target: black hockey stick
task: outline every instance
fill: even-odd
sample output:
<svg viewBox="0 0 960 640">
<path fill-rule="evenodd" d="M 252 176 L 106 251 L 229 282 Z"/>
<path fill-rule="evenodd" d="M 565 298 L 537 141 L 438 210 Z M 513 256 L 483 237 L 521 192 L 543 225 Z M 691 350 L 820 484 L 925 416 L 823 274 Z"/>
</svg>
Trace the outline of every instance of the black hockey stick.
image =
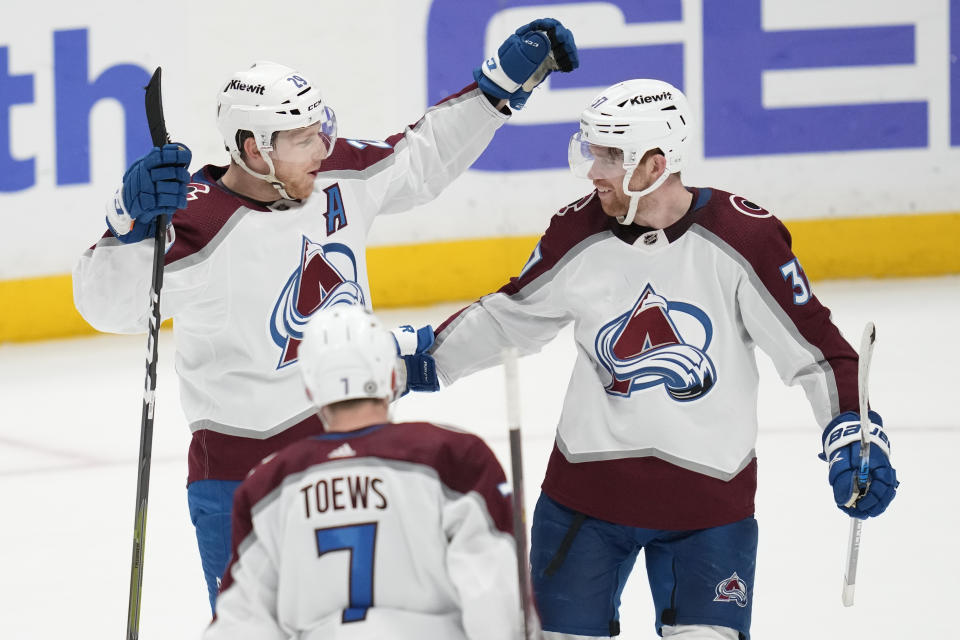
<svg viewBox="0 0 960 640">
<path fill-rule="evenodd" d="M 161 322 L 160 305 L 165 249 L 166 215 L 159 215 L 156 221 L 150 307 L 150 320 L 147 349 L 146 372 L 142 409 L 135 519 L 128 609 L 127 640 L 134 640 L 138 638 L 143 575 L 144 548 L 154 420 L 154 399 L 158 353 L 158 334 Z M 161 94 L 161 68 L 157 67 L 145 89 L 145 103 L 146 115 L 153 145 L 161 147 L 169 141 L 163 114 Z"/>
</svg>

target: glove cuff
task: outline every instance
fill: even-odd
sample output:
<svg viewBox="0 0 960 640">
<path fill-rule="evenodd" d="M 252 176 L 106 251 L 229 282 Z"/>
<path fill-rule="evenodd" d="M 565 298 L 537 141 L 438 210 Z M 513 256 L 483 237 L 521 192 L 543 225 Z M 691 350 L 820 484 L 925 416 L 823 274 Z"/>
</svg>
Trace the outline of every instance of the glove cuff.
<svg viewBox="0 0 960 640">
<path fill-rule="evenodd" d="M 506 94 L 498 97 L 505 98 L 520 88 L 521 84 L 509 77 L 503 69 L 498 52 L 483 62 L 480 68 L 482 73 L 486 77 Z"/>
<path fill-rule="evenodd" d="M 439 382 L 436 373 L 435 362 L 434 358 L 428 355 L 422 354 L 421 355 L 409 356 L 405 357 L 407 378 L 406 381 L 407 389 L 420 392 L 434 392 L 439 390 Z"/>
<path fill-rule="evenodd" d="M 829 460 L 835 451 L 852 443 L 861 442 L 860 414 L 851 411 L 840 414 L 831 421 L 824 430 L 822 438 L 823 450 L 822 459 Z M 875 411 L 868 411 L 868 440 L 872 446 L 877 446 L 889 459 L 890 453 L 890 446 L 888 438 L 883 429 L 882 418 Z"/>
<path fill-rule="evenodd" d="M 123 190 L 122 186 L 117 189 L 113 198 L 106 203 L 106 220 L 107 224 L 114 236 L 121 238 L 126 235 L 133 229 L 134 219 L 129 213 L 123 201 Z"/>
<path fill-rule="evenodd" d="M 397 354 L 400 356 L 409 356 L 423 353 L 433 345 L 434 339 L 434 333 L 431 325 L 427 325 L 418 329 L 414 329 L 411 325 L 403 325 L 390 330 L 397 348 Z"/>
</svg>

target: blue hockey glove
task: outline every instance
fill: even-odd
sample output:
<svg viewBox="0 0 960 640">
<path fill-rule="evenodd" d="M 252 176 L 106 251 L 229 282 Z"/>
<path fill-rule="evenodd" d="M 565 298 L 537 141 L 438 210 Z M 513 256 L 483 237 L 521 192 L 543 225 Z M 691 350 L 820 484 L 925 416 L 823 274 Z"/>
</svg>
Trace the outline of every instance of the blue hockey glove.
<svg viewBox="0 0 960 640">
<path fill-rule="evenodd" d="M 399 386 L 402 390 L 400 397 L 411 391 L 431 392 L 439 390 L 439 382 L 434 358 L 426 352 L 434 343 L 434 333 L 432 327 L 428 325 L 415 330 L 411 325 L 404 325 L 391 330 L 397 347 L 398 356 L 403 360 L 404 366 L 400 372 L 401 378 Z"/>
<path fill-rule="evenodd" d="M 572 32 L 564 26 L 557 20 L 550 18 L 543 18 L 532 22 L 517 30 L 516 34 L 521 36 L 533 31 L 545 31 L 550 39 L 551 47 L 558 69 L 562 72 L 570 72 L 579 67 L 578 51 Z"/>
<path fill-rule="evenodd" d="M 819 458 L 829 461 L 829 480 L 833 488 L 834 497 L 838 507 L 852 517 L 863 519 L 881 514 L 896 495 L 896 489 L 899 485 L 895 471 L 889 461 L 890 446 L 888 438 L 883 429 L 881 417 L 875 411 L 869 411 L 870 443 L 869 464 L 865 475 L 861 474 L 860 463 L 861 438 L 860 433 L 860 415 L 855 412 L 846 412 L 833 419 L 823 432 L 823 451 Z M 865 493 L 860 497 L 860 491 L 865 485 Z"/>
<path fill-rule="evenodd" d="M 162 148 L 156 147 L 133 163 L 124 174 L 122 184 L 107 207 L 107 223 L 114 235 L 124 243 L 136 242 L 154 234 L 154 220 L 161 215 L 171 215 L 177 210 L 186 207 L 187 186 L 190 180 L 190 175 L 187 169 L 192 157 L 190 150 L 182 144 L 166 144 Z"/>
<path fill-rule="evenodd" d="M 495 55 L 489 58 L 472 73 L 481 89 L 487 94 L 499 99 L 508 99 L 511 109 L 522 109 L 532 90 L 544 80 L 552 70 L 573 71 L 579 64 L 576 46 L 572 33 L 557 20 L 545 18 L 530 23 L 520 28 L 502 44 Z"/>
</svg>

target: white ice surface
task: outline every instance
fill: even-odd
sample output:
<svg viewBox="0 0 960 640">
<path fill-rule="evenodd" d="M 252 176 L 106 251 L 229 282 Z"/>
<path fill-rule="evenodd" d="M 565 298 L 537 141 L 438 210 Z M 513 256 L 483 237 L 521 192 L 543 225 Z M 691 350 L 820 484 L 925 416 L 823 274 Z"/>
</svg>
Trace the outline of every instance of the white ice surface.
<svg viewBox="0 0 960 640">
<path fill-rule="evenodd" d="M 855 607 L 841 605 L 841 572 L 849 520 L 833 506 L 824 464 L 817 459 L 820 435 L 801 389 L 782 386 L 770 362 L 761 355 L 758 518 L 760 542 L 753 611 L 753 636 L 758 639 L 893 638 L 956 638 L 957 624 L 951 613 L 960 598 L 960 556 L 956 544 L 960 513 L 955 465 L 960 459 L 960 420 L 957 416 L 960 307 L 960 276 L 930 279 L 818 283 L 814 288 L 848 339 L 857 347 L 865 320 L 876 321 L 878 337 L 870 381 L 872 402 L 885 418 L 902 487 L 887 514 L 864 524 Z M 0 639 L 69 638 L 80 640 L 122 637 L 126 624 L 145 352 L 144 336 L 105 336 L 0 347 Z M 160 336 L 160 360 L 141 621 L 142 639 L 198 638 L 207 622 L 208 604 L 193 531 L 187 512 L 185 486 L 188 434 L 178 402 L 170 332 Z M 569 332 L 564 332 L 541 353 L 520 361 L 527 511 L 531 517 L 574 353 Z M 502 368 L 473 375 L 436 394 L 407 396 L 396 406 L 396 419 L 425 419 L 462 426 L 484 436 L 510 473 Z M 653 612 L 641 561 L 623 593 L 622 638 L 655 638 Z M 461 305 L 383 312 L 386 323 L 438 323 Z"/>
</svg>

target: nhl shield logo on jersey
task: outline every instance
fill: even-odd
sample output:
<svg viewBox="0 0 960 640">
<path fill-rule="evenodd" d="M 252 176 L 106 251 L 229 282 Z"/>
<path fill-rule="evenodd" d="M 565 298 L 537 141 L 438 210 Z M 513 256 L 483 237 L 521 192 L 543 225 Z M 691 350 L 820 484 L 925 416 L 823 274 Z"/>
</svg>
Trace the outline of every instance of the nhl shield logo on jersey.
<svg viewBox="0 0 960 640">
<path fill-rule="evenodd" d="M 739 578 L 738 574 L 735 571 L 731 576 L 723 580 L 716 585 L 716 593 L 715 602 L 733 602 L 742 608 L 747 606 L 747 586 L 743 580 Z"/>
<path fill-rule="evenodd" d="M 613 378 L 605 387 L 608 394 L 628 397 L 635 391 L 663 385 L 671 398 L 678 401 L 691 401 L 703 396 L 714 386 L 717 376 L 713 363 L 706 353 L 712 338 L 712 323 L 704 311 L 689 303 L 670 301 L 656 293 L 649 283 L 632 308 L 602 327 L 598 333 L 595 347 L 598 360 Z"/>
<path fill-rule="evenodd" d="M 319 309 L 338 304 L 365 304 L 364 294 L 357 280 L 357 267 L 355 255 L 348 246 L 340 243 L 321 244 L 312 242 L 303 235 L 300 263 L 286 283 L 273 309 L 270 326 L 271 339 L 282 350 L 277 369 L 282 368 L 296 361 L 303 330 L 310 317 Z"/>
</svg>

